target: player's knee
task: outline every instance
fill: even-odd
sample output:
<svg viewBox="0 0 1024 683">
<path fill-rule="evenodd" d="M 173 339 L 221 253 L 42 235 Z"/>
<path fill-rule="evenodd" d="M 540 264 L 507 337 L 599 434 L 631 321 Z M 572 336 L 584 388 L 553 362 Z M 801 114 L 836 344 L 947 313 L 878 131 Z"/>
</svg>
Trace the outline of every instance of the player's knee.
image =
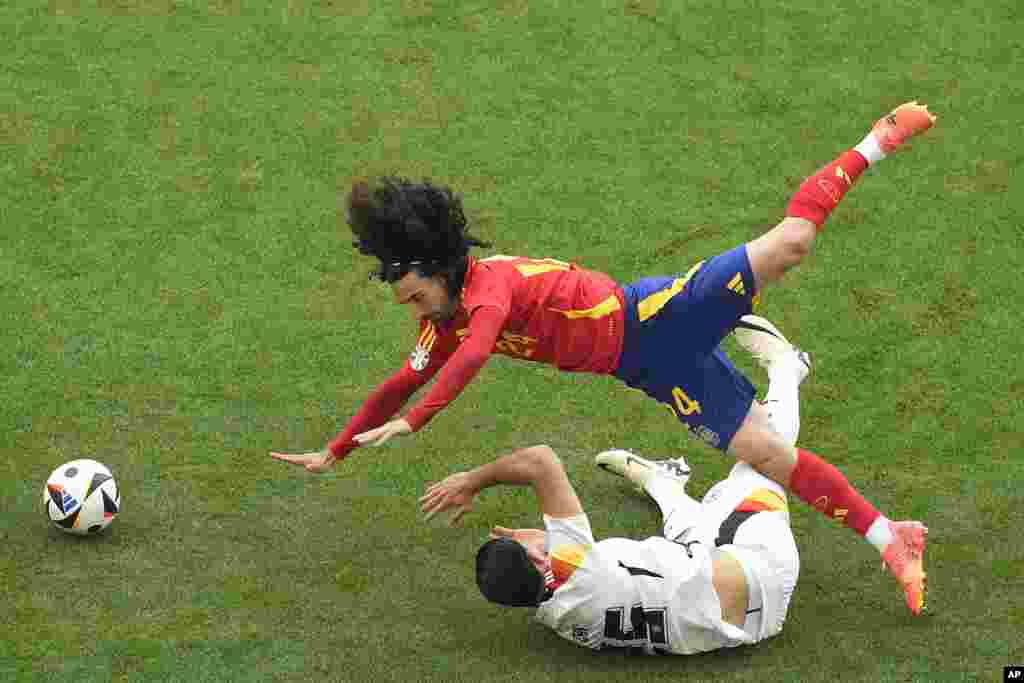
<svg viewBox="0 0 1024 683">
<path fill-rule="evenodd" d="M 748 244 L 748 256 L 759 288 L 777 281 L 789 270 L 798 265 L 811 252 L 816 235 L 816 226 L 811 222 L 800 218 L 788 217 L 770 231 Z"/>
<path fill-rule="evenodd" d="M 796 463 L 796 450 L 779 435 L 771 426 L 766 417 L 767 412 L 760 409 L 754 409 L 741 426 L 730 444 L 729 451 L 739 460 L 746 463 L 761 474 L 787 488 L 792 471 Z"/>
<path fill-rule="evenodd" d="M 816 234 L 815 226 L 808 221 L 800 221 L 787 224 L 782 236 L 780 249 L 787 267 L 792 267 L 798 264 L 811 253 Z"/>
<path fill-rule="evenodd" d="M 796 463 L 796 450 L 788 444 L 782 442 L 780 437 L 780 441 L 768 444 L 752 461 L 747 461 L 755 470 L 787 489 Z"/>
</svg>

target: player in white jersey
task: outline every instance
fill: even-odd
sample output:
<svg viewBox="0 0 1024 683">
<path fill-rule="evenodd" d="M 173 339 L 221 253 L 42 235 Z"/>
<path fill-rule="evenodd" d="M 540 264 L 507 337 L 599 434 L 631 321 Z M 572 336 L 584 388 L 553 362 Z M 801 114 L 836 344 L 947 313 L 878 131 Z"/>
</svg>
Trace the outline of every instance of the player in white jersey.
<svg viewBox="0 0 1024 683">
<path fill-rule="evenodd" d="M 428 517 L 454 507 L 453 523 L 469 510 L 478 491 L 497 484 L 532 485 L 544 518 L 545 530 L 494 528 L 490 540 L 481 547 L 476 558 L 477 583 L 486 598 L 502 605 L 537 607 L 536 618 L 568 640 L 588 648 L 629 647 L 652 653 L 690 654 L 757 642 L 780 633 L 799 572 L 799 556 L 790 530 L 785 489 L 741 462 L 698 503 L 684 492 L 691 471 L 682 458 L 654 463 L 622 449 L 599 453 L 596 464 L 631 481 L 654 499 L 662 510 L 664 535 L 640 541 L 618 538 L 596 541 L 575 491 L 554 451 L 545 445 L 514 452 L 468 472 L 457 473 L 429 487 L 420 502 Z M 771 384 L 766 401 L 777 431 L 795 443 L 799 422 L 796 390 L 810 368 L 807 355 L 791 346 L 769 322 L 759 318 L 749 331 L 737 330 L 737 339 L 768 368 Z"/>
<path fill-rule="evenodd" d="M 545 584 L 552 594 L 538 606 L 536 618 L 565 638 L 589 647 L 639 647 L 650 653 L 689 654 L 759 642 L 780 632 L 799 571 L 799 558 L 789 525 L 784 489 L 743 463 L 735 465 L 728 478 L 713 486 L 702 503 L 686 499 L 683 492 L 661 496 L 673 509 L 665 524 L 666 532 L 679 534 L 672 539 L 654 536 L 645 540 L 611 539 L 594 542 L 585 513 L 567 518 L 545 517 L 550 573 Z M 680 476 L 658 472 L 658 465 L 622 450 L 599 454 L 598 462 L 638 483 L 659 479 L 654 488 L 682 487 Z M 485 545 L 477 564 L 485 596 L 494 568 Z"/>
</svg>

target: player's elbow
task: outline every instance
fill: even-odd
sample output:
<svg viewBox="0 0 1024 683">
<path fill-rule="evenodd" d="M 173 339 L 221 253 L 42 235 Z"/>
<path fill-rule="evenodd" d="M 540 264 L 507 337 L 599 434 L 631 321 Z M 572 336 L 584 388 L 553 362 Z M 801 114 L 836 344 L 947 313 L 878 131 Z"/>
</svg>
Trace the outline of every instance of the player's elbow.
<svg viewBox="0 0 1024 683">
<path fill-rule="evenodd" d="M 528 447 L 525 451 L 530 455 L 531 459 L 539 463 L 553 463 L 560 464 L 560 459 L 552 448 L 545 444 Z"/>
<path fill-rule="evenodd" d="M 562 469 L 562 464 L 560 458 L 550 446 L 542 444 L 527 448 L 524 452 L 528 461 L 533 480 L 549 478 L 552 472 Z"/>
</svg>

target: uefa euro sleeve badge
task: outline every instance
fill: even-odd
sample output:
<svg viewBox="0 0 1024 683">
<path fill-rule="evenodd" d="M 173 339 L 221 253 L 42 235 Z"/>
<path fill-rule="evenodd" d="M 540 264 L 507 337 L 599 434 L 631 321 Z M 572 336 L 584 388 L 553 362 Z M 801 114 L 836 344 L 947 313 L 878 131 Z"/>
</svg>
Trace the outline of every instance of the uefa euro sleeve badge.
<svg viewBox="0 0 1024 683">
<path fill-rule="evenodd" d="M 429 350 L 421 344 L 417 344 L 415 348 L 411 353 L 409 358 L 412 369 L 420 373 L 428 364 L 429 360 Z"/>
</svg>

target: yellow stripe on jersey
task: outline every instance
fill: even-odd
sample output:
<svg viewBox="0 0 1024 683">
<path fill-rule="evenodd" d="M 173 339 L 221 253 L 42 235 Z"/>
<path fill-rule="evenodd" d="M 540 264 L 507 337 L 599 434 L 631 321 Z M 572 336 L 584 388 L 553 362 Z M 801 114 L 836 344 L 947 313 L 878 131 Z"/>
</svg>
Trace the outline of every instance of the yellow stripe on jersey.
<svg viewBox="0 0 1024 683">
<path fill-rule="evenodd" d="M 416 346 L 429 350 L 433 344 L 435 339 L 437 339 L 437 331 L 433 323 L 427 323 L 427 325 L 420 334 L 420 338 L 416 340 Z"/>
<path fill-rule="evenodd" d="M 481 259 L 480 262 L 494 262 L 520 260 L 524 262 L 514 267 L 525 277 L 527 277 L 557 270 L 568 270 L 572 267 L 569 263 L 551 258 L 537 259 L 531 259 L 523 257 L 498 254 Z"/>
<path fill-rule="evenodd" d="M 562 545 L 550 552 L 550 560 L 551 570 L 556 580 L 560 583 L 567 581 L 572 575 L 583 563 L 591 547 L 584 545 Z"/>
<path fill-rule="evenodd" d="M 561 271 L 568 270 L 572 267 L 569 263 L 549 258 L 532 260 L 528 262 L 514 266 L 524 277 L 529 277 L 553 271 Z"/>
<path fill-rule="evenodd" d="M 547 310 L 564 315 L 569 319 L 577 319 L 584 318 L 597 319 L 602 318 L 620 309 L 620 304 L 616 296 L 612 295 L 597 305 L 588 309 L 574 310 L 561 310 L 553 308 Z"/>
<path fill-rule="evenodd" d="M 703 264 L 704 260 L 695 265 L 681 278 L 676 279 L 670 287 L 650 295 L 640 301 L 637 308 L 639 320 L 644 321 L 658 313 L 666 304 L 670 299 L 683 290 L 686 284 Z"/>
<path fill-rule="evenodd" d="M 788 507 L 785 499 L 776 492 L 765 488 L 760 488 L 755 490 L 749 495 L 738 505 L 736 509 L 742 511 L 786 511 Z"/>
</svg>

